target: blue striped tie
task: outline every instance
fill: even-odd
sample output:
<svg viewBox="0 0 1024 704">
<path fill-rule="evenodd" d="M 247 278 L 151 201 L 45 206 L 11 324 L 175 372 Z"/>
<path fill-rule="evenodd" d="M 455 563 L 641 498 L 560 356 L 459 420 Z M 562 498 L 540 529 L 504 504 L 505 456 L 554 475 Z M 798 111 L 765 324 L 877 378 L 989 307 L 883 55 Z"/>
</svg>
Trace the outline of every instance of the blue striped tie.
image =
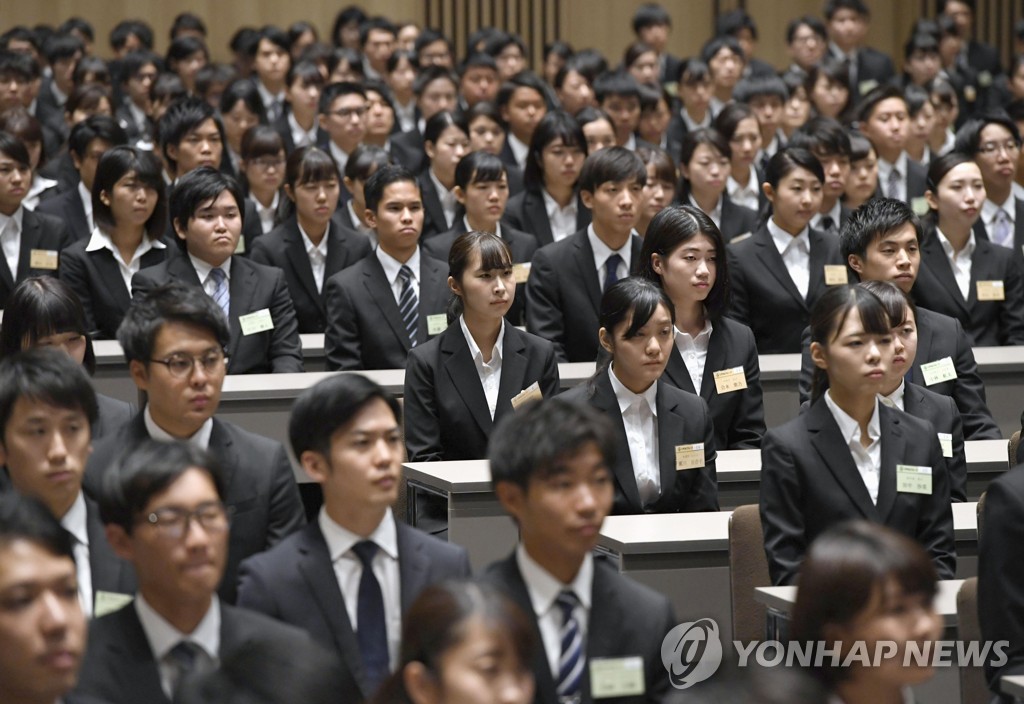
<svg viewBox="0 0 1024 704">
<path fill-rule="evenodd" d="M 574 608 L 580 604 L 574 592 L 570 590 L 563 590 L 555 600 L 562 613 L 562 626 L 559 634 L 561 647 L 556 690 L 561 700 L 578 696 L 581 685 L 584 666 L 583 641 L 579 623 L 574 614 Z"/>
<path fill-rule="evenodd" d="M 409 337 L 411 347 L 415 347 L 417 343 L 419 313 L 418 308 L 418 298 L 412 284 L 412 270 L 406 265 L 402 265 L 398 275 L 402 282 L 402 288 L 399 303 L 399 309 L 403 324 Z"/>
<path fill-rule="evenodd" d="M 229 312 L 230 306 L 230 301 L 229 288 L 227 284 L 227 278 L 225 272 L 219 267 L 211 270 L 209 277 L 214 282 L 215 288 L 212 296 L 215 302 L 222 310 L 226 318 L 230 321 L 230 316 Z"/>
</svg>

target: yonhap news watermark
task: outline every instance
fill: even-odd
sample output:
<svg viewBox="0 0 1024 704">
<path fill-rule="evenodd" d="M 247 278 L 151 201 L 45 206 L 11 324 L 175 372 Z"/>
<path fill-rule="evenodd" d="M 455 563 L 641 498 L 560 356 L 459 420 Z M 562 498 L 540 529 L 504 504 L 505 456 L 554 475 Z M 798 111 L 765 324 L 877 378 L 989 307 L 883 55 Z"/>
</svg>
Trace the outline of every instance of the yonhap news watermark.
<svg viewBox="0 0 1024 704">
<path fill-rule="evenodd" d="M 855 641 L 848 643 L 821 641 L 806 642 L 768 640 L 764 641 L 731 641 L 739 667 L 879 667 L 893 662 L 905 667 L 962 667 L 990 665 L 1000 667 L 1007 663 L 1008 641 L 972 641 L 950 640 L 896 642 L 883 640 L 871 642 Z M 718 625 L 713 619 L 706 618 L 677 625 L 664 638 L 661 651 L 662 659 L 673 687 L 685 689 L 710 678 L 720 667 L 725 654 Z"/>
</svg>

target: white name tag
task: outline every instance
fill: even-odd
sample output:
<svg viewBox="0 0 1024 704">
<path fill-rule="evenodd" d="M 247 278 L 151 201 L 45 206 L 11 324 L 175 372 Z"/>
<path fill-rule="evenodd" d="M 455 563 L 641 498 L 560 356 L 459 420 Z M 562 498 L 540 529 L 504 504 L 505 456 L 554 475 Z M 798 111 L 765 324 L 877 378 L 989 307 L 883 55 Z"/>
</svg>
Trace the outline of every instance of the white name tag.
<svg viewBox="0 0 1024 704">
<path fill-rule="evenodd" d="M 244 236 L 239 236 L 234 253 L 237 254 L 244 254 L 246 250 L 245 249 L 245 241 Z"/>
<path fill-rule="evenodd" d="M 238 317 L 241 326 L 242 334 L 246 336 L 273 329 L 274 323 L 268 307 L 249 314 Z"/>
<path fill-rule="evenodd" d="M 644 695 L 645 691 L 644 669 L 642 656 L 630 656 L 619 658 L 593 658 L 589 660 L 591 683 L 591 695 L 595 699 Z"/>
<path fill-rule="evenodd" d="M 427 331 L 429 336 L 433 336 L 442 333 L 447 327 L 448 323 L 446 313 L 427 316 Z"/>
<path fill-rule="evenodd" d="M 824 265 L 824 271 L 825 283 L 830 286 L 835 285 L 844 285 L 848 283 L 848 272 L 845 265 Z"/>
<path fill-rule="evenodd" d="M 942 451 L 943 457 L 949 458 L 953 457 L 952 435 L 949 433 L 937 433 Z"/>
<path fill-rule="evenodd" d="M 921 365 L 921 370 L 926 386 L 931 386 L 935 384 L 957 379 L 956 371 L 951 357 L 947 357 Z"/>
<path fill-rule="evenodd" d="M 35 269 L 56 270 L 58 267 L 58 252 L 54 250 L 31 249 L 30 254 L 30 268 Z"/>
<path fill-rule="evenodd" d="M 1005 301 L 1004 281 L 1000 280 L 992 280 L 990 281 L 977 281 L 977 297 L 979 301 Z"/>
<path fill-rule="evenodd" d="M 532 264 L 528 262 L 526 263 L 517 263 L 513 265 L 513 276 L 516 283 L 520 284 L 528 282 Z"/>
<path fill-rule="evenodd" d="M 511 403 L 515 411 L 524 404 L 534 401 L 542 400 L 543 396 L 539 386 L 539 382 L 535 382 L 511 399 Z"/>
<path fill-rule="evenodd" d="M 678 471 L 703 468 L 705 464 L 703 443 L 688 444 L 675 446 L 676 470 Z"/>
<path fill-rule="evenodd" d="M 133 595 L 99 590 L 95 595 L 95 601 L 93 613 L 93 617 L 98 618 L 108 614 L 119 610 L 133 601 Z"/>
<path fill-rule="evenodd" d="M 918 466 L 898 464 L 896 468 L 897 472 L 897 491 L 904 493 L 912 493 L 926 495 L 932 495 L 932 468 L 925 466 Z"/>
<path fill-rule="evenodd" d="M 733 368 L 721 370 L 713 373 L 717 393 L 722 394 L 728 393 L 734 391 L 746 389 L 747 385 L 743 366 L 738 366 Z"/>
</svg>

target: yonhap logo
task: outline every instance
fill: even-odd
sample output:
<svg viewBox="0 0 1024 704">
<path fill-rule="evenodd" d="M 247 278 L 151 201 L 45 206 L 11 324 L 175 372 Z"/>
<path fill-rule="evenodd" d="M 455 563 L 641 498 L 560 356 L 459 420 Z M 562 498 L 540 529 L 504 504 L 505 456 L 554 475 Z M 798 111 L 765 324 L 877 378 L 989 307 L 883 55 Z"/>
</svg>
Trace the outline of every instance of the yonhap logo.
<svg viewBox="0 0 1024 704">
<path fill-rule="evenodd" d="M 662 660 L 673 686 L 678 689 L 686 689 L 711 677 L 721 665 L 723 653 L 718 624 L 713 619 L 705 618 L 697 621 L 679 624 L 666 634 L 662 644 Z"/>
</svg>

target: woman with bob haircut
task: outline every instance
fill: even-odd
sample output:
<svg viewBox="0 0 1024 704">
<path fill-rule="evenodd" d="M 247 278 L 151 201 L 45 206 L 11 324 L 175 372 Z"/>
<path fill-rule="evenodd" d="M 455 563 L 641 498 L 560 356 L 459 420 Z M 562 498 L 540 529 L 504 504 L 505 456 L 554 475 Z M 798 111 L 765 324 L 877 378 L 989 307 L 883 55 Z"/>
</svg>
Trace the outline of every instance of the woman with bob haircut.
<svg viewBox="0 0 1024 704">
<path fill-rule="evenodd" d="M 880 402 L 878 395 L 885 388 L 895 352 L 889 316 L 883 303 L 865 287 L 844 285 L 831 288 L 813 306 L 810 323 L 812 360 L 815 366 L 811 405 L 803 414 L 779 427 L 770 429 L 763 438 L 760 507 L 766 555 L 773 585 L 794 584 L 809 545 L 828 528 L 846 519 L 862 519 L 885 525 L 919 542 L 927 551 L 939 575 L 945 579 L 953 578 L 956 564 L 949 478 L 938 438 L 933 425 Z"/>
<path fill-rule="evenodd" d="M 645 204 L 640 210 L 640 217 L 636 226 L 637 233 L 643 238 L 652 219 L 666 207 L 675 201 L 677 183 L 679 177 L 675 162 L 665 150 L 652 146 L 642 146 L 637 148 L 636 153 L 646 167 L 647 179 L 644 188 Z"/>
<path fill-rule="evenodd" d="M 469 152 L 469 139 L 464 125 L 452 112 L 442 111 L 428 119 L 424 131 L 424 150 L 429 164 L 417 178 L 423 203 L 424 219 L 421 241 L 451 229 L 456 221 L 458 212 L 457 201 L 453 192 L 455 184 L 455 168 L 463 156 Z"/>
<path fill-rule="evenodd" d="M 450 582 L 428 586 L 419 596 L 404 617 L 400 663 L 372 700 L 372 704 L 442 704 L 446 703 L 481 704 L 527 704 L 533 701 L 535 687 L 531 668 L 538 650 L 538 644 L 532 622 L 520 607 L 489 585 L 476 582 Z"/>
<path fill-rule="evenodd" d="M 512 254 L 507 242 L 495 234 L 473 231 L 459 235 L 450 249 L 448 285 L 452 292 L 446 330 L 410 351 L 406 369 L 405 390 L 405 437 L 410 461 L 485 459 L 491 431 L 504 416 L 511 415 L 521 400 L 555 396 L 560 388 L 554 345 L 545 339 L 519 330 L 504 319 L 517 297 Z"/>
<path fill-rule="evenodd" d="M 661 379 L 673 348 L 675 311 L 672 301 L 658 285 L 635 276 L 618 281 L 601 297 L 599 341 L 605 355 L 592 379 L 564 393 L 566 400 L 589 404 L 607 415 L 615 429 L 617 446 L 622 449 L 611 468 L 616 486 L 612 514 L 696 512 L 719 510 L 715 461 L 717 457 L 714 426 L 707 404 L 698 396 L 684 391 Z"/>
<path fill-rule="evenodd" d="M 741 235 L 752 233 L 758 225 L 758 216 L 756 211 L 733 202 L 726 191 L 732 168 L 732 151 L 728 142 L 715 129 L 699 128 L 686 134 L 682 142 L 680 168 L 682 176 L 679 201 L 700 209 L 708 215 L 721 232 L 723 238 L 728 242 Z"/>
<path fill-rule="evenodd" d="M 104 153 L 97 166 L 92 191 L 94 229 L 89 239 L 77 241 L 61 252 L 58 275 L 76 294 L 84 310 L 87 329 L 98 339 L 115 339 L 117 330 L 131 302 L 131 277 L 140 270 L 162 263 L 168 255 L 164 234 L 167 224 L 166 192 L 159 160 L 152 152 L 129 146 L 117 146 Z"/>
<path fill-rule="evenodd" d="M 932 653 L 932 642 L 940 638 L 944 627 L 933 603 L 938 590 L 936 570 L 927 553 L 916 542 L 894 530 L 863 520 L 850 520 L 830 528 L 813 542 L 801 570 L 796 601 L 792 614 L 792 641 L 838 650 L 837 662 L 827 656 L 810 671 L 832 694 L 830 701 L 852 704 L 902 703 L 913 700 L 908 688 L 931 678 L 935 669 L 912 653 Z M 854 647 L 864 647 L 872 666 L 864 666 L 862 658 L 850 657 Z M 873 657 L 889 643 L 895 643 L 897 651 L 875 662 Z M 841 666 L 849 657 L 853 665 Z"/>
<path fill-rule="evenodd" d="M 701 209 L 685 205 L 669 207 L 656 216 L 648 230 L 641 253 L 638 275 L 661 286 L 675 307 L 675 338 L 663 379 L 677 388 L 700 395 L 708 405 L 714 422 L 716 447 L 723 449 L 758 449 L 765 431 L 763 401 L 757 349 L 750 327 L 724 316 L 729 292 L 729 273 L 723 238 L 712 220 Z"/>
<path fill-rule="evenodd" d="M 292 210 L 290 201 L 284 196 L 282 188 L 285 176 L 286 151 L 281 135 L 272 127 L 265 125 L 257 125 L 248 129 L 242 137 L 240 167 L 241 175 L 239 182 L 246 194 L 248 200 L 252 201 L 260 221 L 262 233 L 266 234 L 279 225 Z"/>
<path fill-rule="evenodd" d="M 349 229 L 359 232 L 367 237 L 374 248 L 377 243 L 376 233 L 368 224 L 365 218 L 366 205 L 364 188 L 367 180 L 381 167 L 393 163 L 389 153 L 383 148 L 361 143 L 350 155 L 344 169 L 343 184 L 350 197 L 343 206 L 339 207 L 336 214 L 342 224 Z"/>
</svg>

